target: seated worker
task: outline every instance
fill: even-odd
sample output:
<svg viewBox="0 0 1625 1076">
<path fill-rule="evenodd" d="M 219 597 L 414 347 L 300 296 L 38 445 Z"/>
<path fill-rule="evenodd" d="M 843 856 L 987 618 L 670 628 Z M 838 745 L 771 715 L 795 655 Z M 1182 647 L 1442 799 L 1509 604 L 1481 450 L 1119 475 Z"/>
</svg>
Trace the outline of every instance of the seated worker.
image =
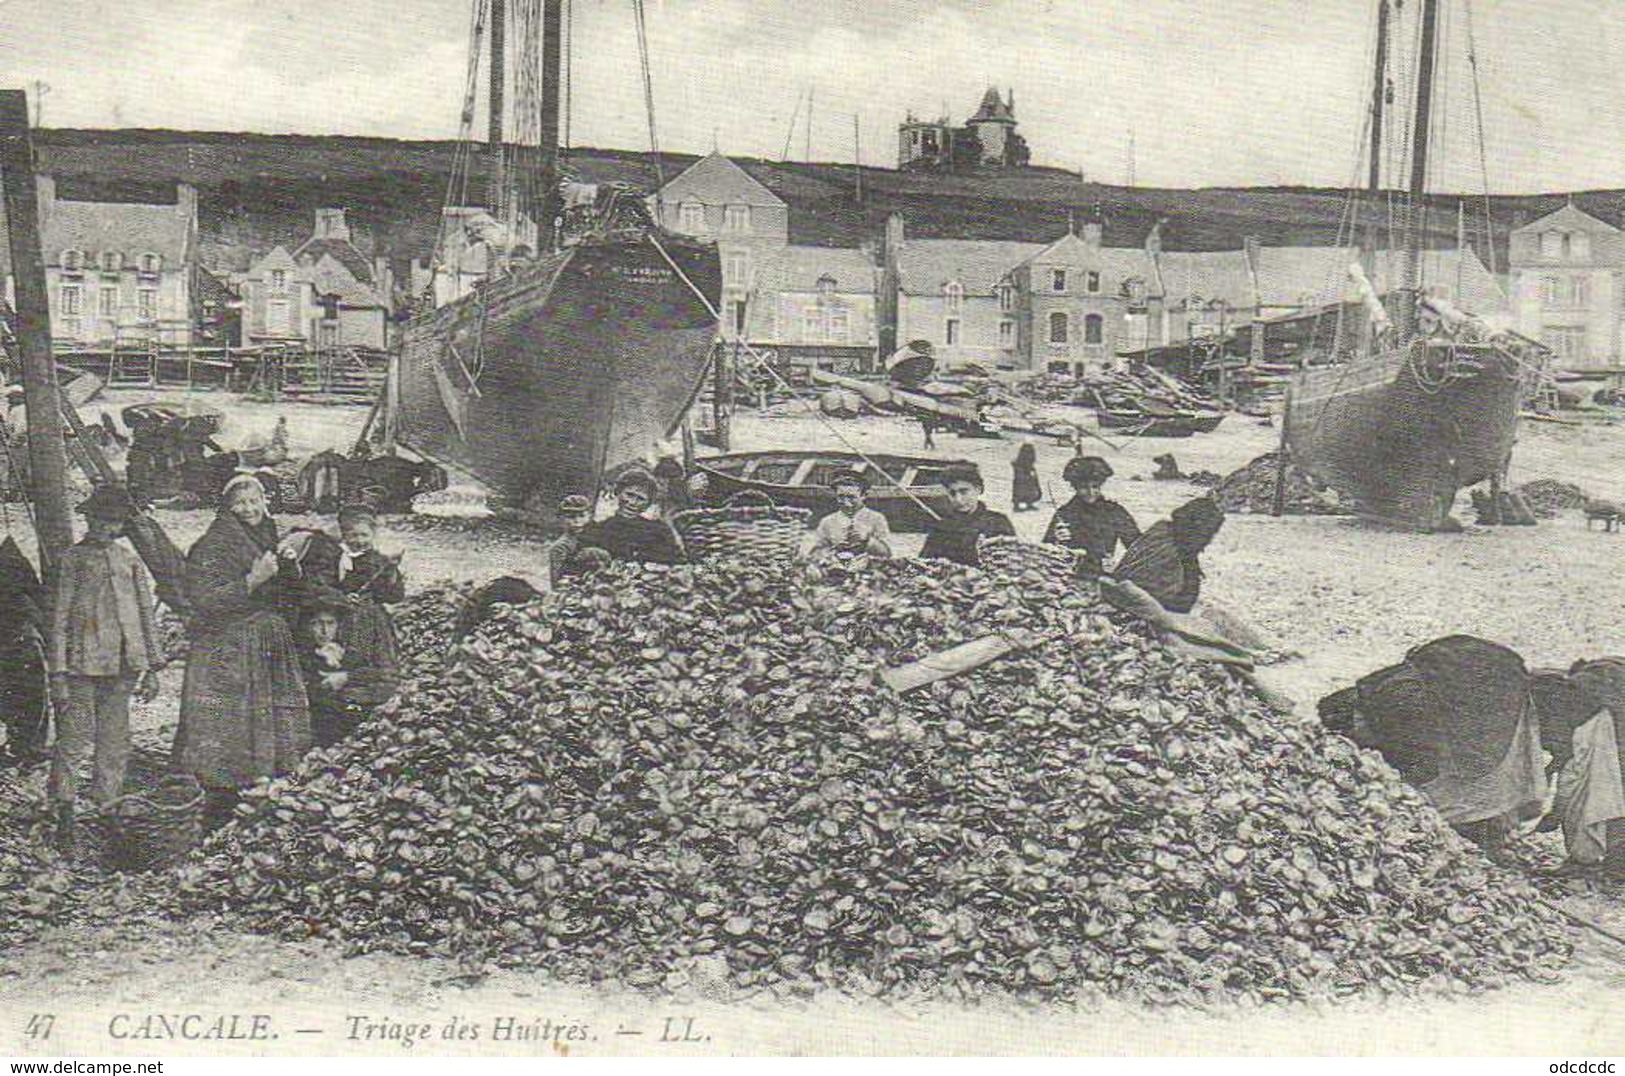
<svg viewBox="0 0 1625 1076">
<path fill-rule="evenodd" d="M 579 540 L 583 549 L 594 548 L 604 550 L 613 560 L 668 564 L 681 563 L 684 557 L 675 533 L 665 521 L 645 518 L 644 514 L 654 502 L 659 492 L 659 483 L 648 471 L 636 468 L 624 471 L 616 481 L 617 513 L 608 519 L 589 523 L 580 533 Z"/>
<path fill-rule="evenodd" d="M 889 525 L 884 515 L 866 506 L 864 502 L 869 486 L 868 478 L 861 472 L 849 470 L 836 473 L 830 484 L 837 506 L 834 511 L 823 517 L 803 541 L 801 552 L 803 556 L 819 556 L 837 553 L 865 553 L 884 558 L 891 557 Z"/>
<path fill-rule="evenodd" d="M 340 641 L 341 623 L 355 612 L 349 603 L 330 594 L 315 599 L 306 612 L 299 654 L 310 708 L 311 737 L 314 747 L 329 747 L 348 737 L 372 711 L 390 699 L 399 684 L 398 660 L 392 645 L 379 645 L 383 640 L 363 637 L 347 645 Z"/>
<path fill-rule="evenodd" d="M 989 509 L 982 503 L 983 481 L 978 471 L 969 467 L 952 469 L 943 479 L 950 499 L 950 510 L 944 517 L 931 523 L 920 556 L 929 559 L 944 559 L 971 566 L 979 565 L 978 543 L 982 538 L 1001 536 L 1014 537 L 1016 531 L 1007 516 Z"/>
<path fill-rule="evenodd" d="M 1140 530 L 1133 518 L 1119 503 L 1103 498 L 1102 485 L 1114 472 L 1105 460 L 1096 455 L 1070 458 L 1063 470 L 1063 479 L 1074 489 L 1074 496 L 1056 511 L 1043 539 L 1045 543 L 1058 544 L 1082 552 L 1086 569 L 1098 575 L 1115 554 L 1119 543 L 1127 551 L 1140 536 Z"/>
<path fill-rule="evenodd" d="M 1547 774 L 1556 774 L 1555 793 L 1550 820 L 1562 829 L 1568 861 L 1559 869 L 1562 874 L 1600 869 L 1613 877 L 1625 875 L 1625 761 L 1620 752 L 1625 740 L 1625 658 L 1606 658 L 1575 663 L 1569 671 L 1537 671 L 1531 678 L 1531 693 L 1540 724 L 1542 745 L 1552 758 Z"/>
<path fill-rule="evenodd" d="M 1116 577 L 1136 584 L 1170 612 L 1189 613 L 1199 597 L 1203 575 L 1198 559 L 1225 522 L 1223 510 L 1212 497 L 1202 496 L 1175 509 L 1168 520 L 1155 523 L 1129 547 L 1113 571 Z"/>
<path fill-rule="evenodd" d="M 549 572 L 552 585 L 556 586 L 568 575 L 580 573 L 584 565 L 578 562 L 582 548 L 581 536 L 592 521 L 592 504 L 588 497 L 573 493 L 561 499 L 558 508 L 558 516 L 564 531 L 548 547 Z"/>
<path fill-rule="evenodd" d="M 1402 662 L 1368 675 L 1352 686 L 1320 700 L 1319 710 L 1324 726 L 1378 752 L 1410 783 L 1429 798 L 1447 823 L 1496 858 L 1516 824 L 1539 815 L 1547 793 L 1536 712 L 1531 702 L 1530 680 L 1522 658 L 1506 647 L 1467 635 L 1440 638 L 1409 651 Z"/>
</svg>

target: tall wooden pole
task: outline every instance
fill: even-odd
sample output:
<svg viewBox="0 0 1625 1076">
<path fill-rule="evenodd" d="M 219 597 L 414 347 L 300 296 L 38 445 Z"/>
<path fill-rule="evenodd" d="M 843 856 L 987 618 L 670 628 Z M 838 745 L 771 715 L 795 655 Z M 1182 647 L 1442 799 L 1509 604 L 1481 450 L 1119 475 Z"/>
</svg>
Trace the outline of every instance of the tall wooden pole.
<svg viewBox="0 0 1625 1076">
<path fill-rule="evenodd" d="M 1420 288 L 1420 248 L 1423 224 L 1426 218 L 1426 189 L 1437 28 L 1437 0 L 1422 0 L 1421 16 L 1422 32 L 1418 66 L 1409 193 L 1409 214 L 1405 260 L 1403 319 L 1400 325 L 1400 340 L 1407 340 L 1414 331 L 1417 320 L 1417 293 Z"/>
<path fill-rule="evenodd" d="M 559 238 L 553 234 L 554 222 L 560 211 L 558 172 L 559 163 L 561 86 L 564 61 L 562 43 L 562 0 L 545 0 L 543 7 L 541 90 L 539 106 L 540 189 L 535 210 L 543 247 L 549 249 L 556 246 Z"/>
<path fill-rule="evenodd" d="M 507 179 L 504 168 L 506 53 L 505 37 L 507 20 L 504 0 L 491 0 L 490 7 L 488 92 L 489 100 L 487 145 L 490 156 L 488 179 L 490 186 L 487 196 L 487 205 L 501 219 L 507 200 Z"/>
<path fill-rule="evenodd" d="M 1389 11 L 1388 0 L 1379 0 L 1375 65 L 1370 113 L 1371 121 L 1367 189 L 1371 197 L 1369 224 L 1365 230 L 1365 248 L 1362 252 L 1362 260 L 1369 278 L 1376 281 L 1376 255 L 1380 213 L 1378 209 L 1381 190 L 1381 169 L 1384 140 L 1384 119 L 1387 83 L 1386 77 Z"/>
<path fill-rule="evenodd" d="M 3 185 L 18 316 L 18 340 L 23 372 L 34 505 L 42 569 L 49 575 L 74 539 L 67 481 L 67 463 L 61 408 L 52 353 L 47 287 L 41 247 L 34 154 L 30 136 L 27 97 L 23 90 L 0 90 L 0 181 Z"/>
</svg>

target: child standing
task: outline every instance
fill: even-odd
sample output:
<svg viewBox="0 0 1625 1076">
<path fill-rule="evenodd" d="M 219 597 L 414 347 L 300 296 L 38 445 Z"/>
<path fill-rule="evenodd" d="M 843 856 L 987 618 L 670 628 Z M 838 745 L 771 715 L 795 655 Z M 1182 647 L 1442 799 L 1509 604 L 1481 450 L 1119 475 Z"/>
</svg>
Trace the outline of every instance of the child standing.
<svg viewBox="0 0 1625 1076">
<path fill-rule="evenodd" d="M 155 625 L 153 587 L 138 556 L 118 541 L 136 507 L 122 487 L 102 486 L 79 508 L 87 517 L 87 535 L 64 555 L 59 571 L 49 639 L 52 697 L 56 708 L 58 732 L 49 782 L 50 796 L 56 812 L 59 844 L 71 843 L 80 770 L 89 756 L 94 758 L 93 796 L 100 806 L 121 795 L 130 748 L 128 708 L 132 691 L 144 703 L 156 698 L 163 653 Z"/>
</svg>

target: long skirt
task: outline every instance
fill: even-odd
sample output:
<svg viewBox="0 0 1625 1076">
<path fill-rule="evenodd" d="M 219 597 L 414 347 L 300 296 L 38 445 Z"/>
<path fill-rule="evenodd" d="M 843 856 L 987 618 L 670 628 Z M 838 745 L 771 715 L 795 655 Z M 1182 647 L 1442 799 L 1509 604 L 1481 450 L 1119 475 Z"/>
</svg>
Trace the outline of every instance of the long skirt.
<svg viewBox="0 0 1625 1076">
<path fill-rule="evenodd" d="M 204 786 L 215 789 L 236 789 L 293 769 L 311 746 L 309 707 L 291 635 L 282 617 L 266 610 L 224 624 L 201 626 L 189 648 L 173 763 L 176 770 L 195 775 Z"/>
</svg>

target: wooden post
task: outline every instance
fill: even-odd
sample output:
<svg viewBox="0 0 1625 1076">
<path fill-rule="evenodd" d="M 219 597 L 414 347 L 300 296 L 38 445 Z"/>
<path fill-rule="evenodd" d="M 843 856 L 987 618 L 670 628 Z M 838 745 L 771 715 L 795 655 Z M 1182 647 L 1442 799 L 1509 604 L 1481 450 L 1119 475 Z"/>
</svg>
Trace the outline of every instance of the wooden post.
<svg viewBox="0 0 1625 1076">
<path fill-rule="evenodd" d="M 72 516 L 68 501 L 67 462 L 60 402 L 52 353 L 47 286 L 41 248 L 34 155 L 29 130 L 26 92 L 16 90 L 0 91 L 0 180 L 3 184 L 18 315 L 18 341 L 23 371 L 34 504 L 42 570 L 48 577 L 74 540 Z"/>
<path fill-rule="evenodd" d="M 1292 388 L 1289 383 L 1284 394 L 1280 417 L 1281 431 L 1277 456 L 1277 476 L 1270 516 L 1280 517 L 1284 514 L 1287 478 L 1289 441 L 1288 436 L 1288 418 L 1291 408 Z"/>
<path fill-rule="evenodd" d="M 726 346 L 719 346 L 716 351 L 714 371 L 714 390 L 713 395 L 714 423 L 719 451 L 726 452 L 731 451 L 731 417 L 733 410 L 733 395 L 736 361 Z M 739 343 L 735 340 L 734 351 L 738 351 Z"/>
</svg>

